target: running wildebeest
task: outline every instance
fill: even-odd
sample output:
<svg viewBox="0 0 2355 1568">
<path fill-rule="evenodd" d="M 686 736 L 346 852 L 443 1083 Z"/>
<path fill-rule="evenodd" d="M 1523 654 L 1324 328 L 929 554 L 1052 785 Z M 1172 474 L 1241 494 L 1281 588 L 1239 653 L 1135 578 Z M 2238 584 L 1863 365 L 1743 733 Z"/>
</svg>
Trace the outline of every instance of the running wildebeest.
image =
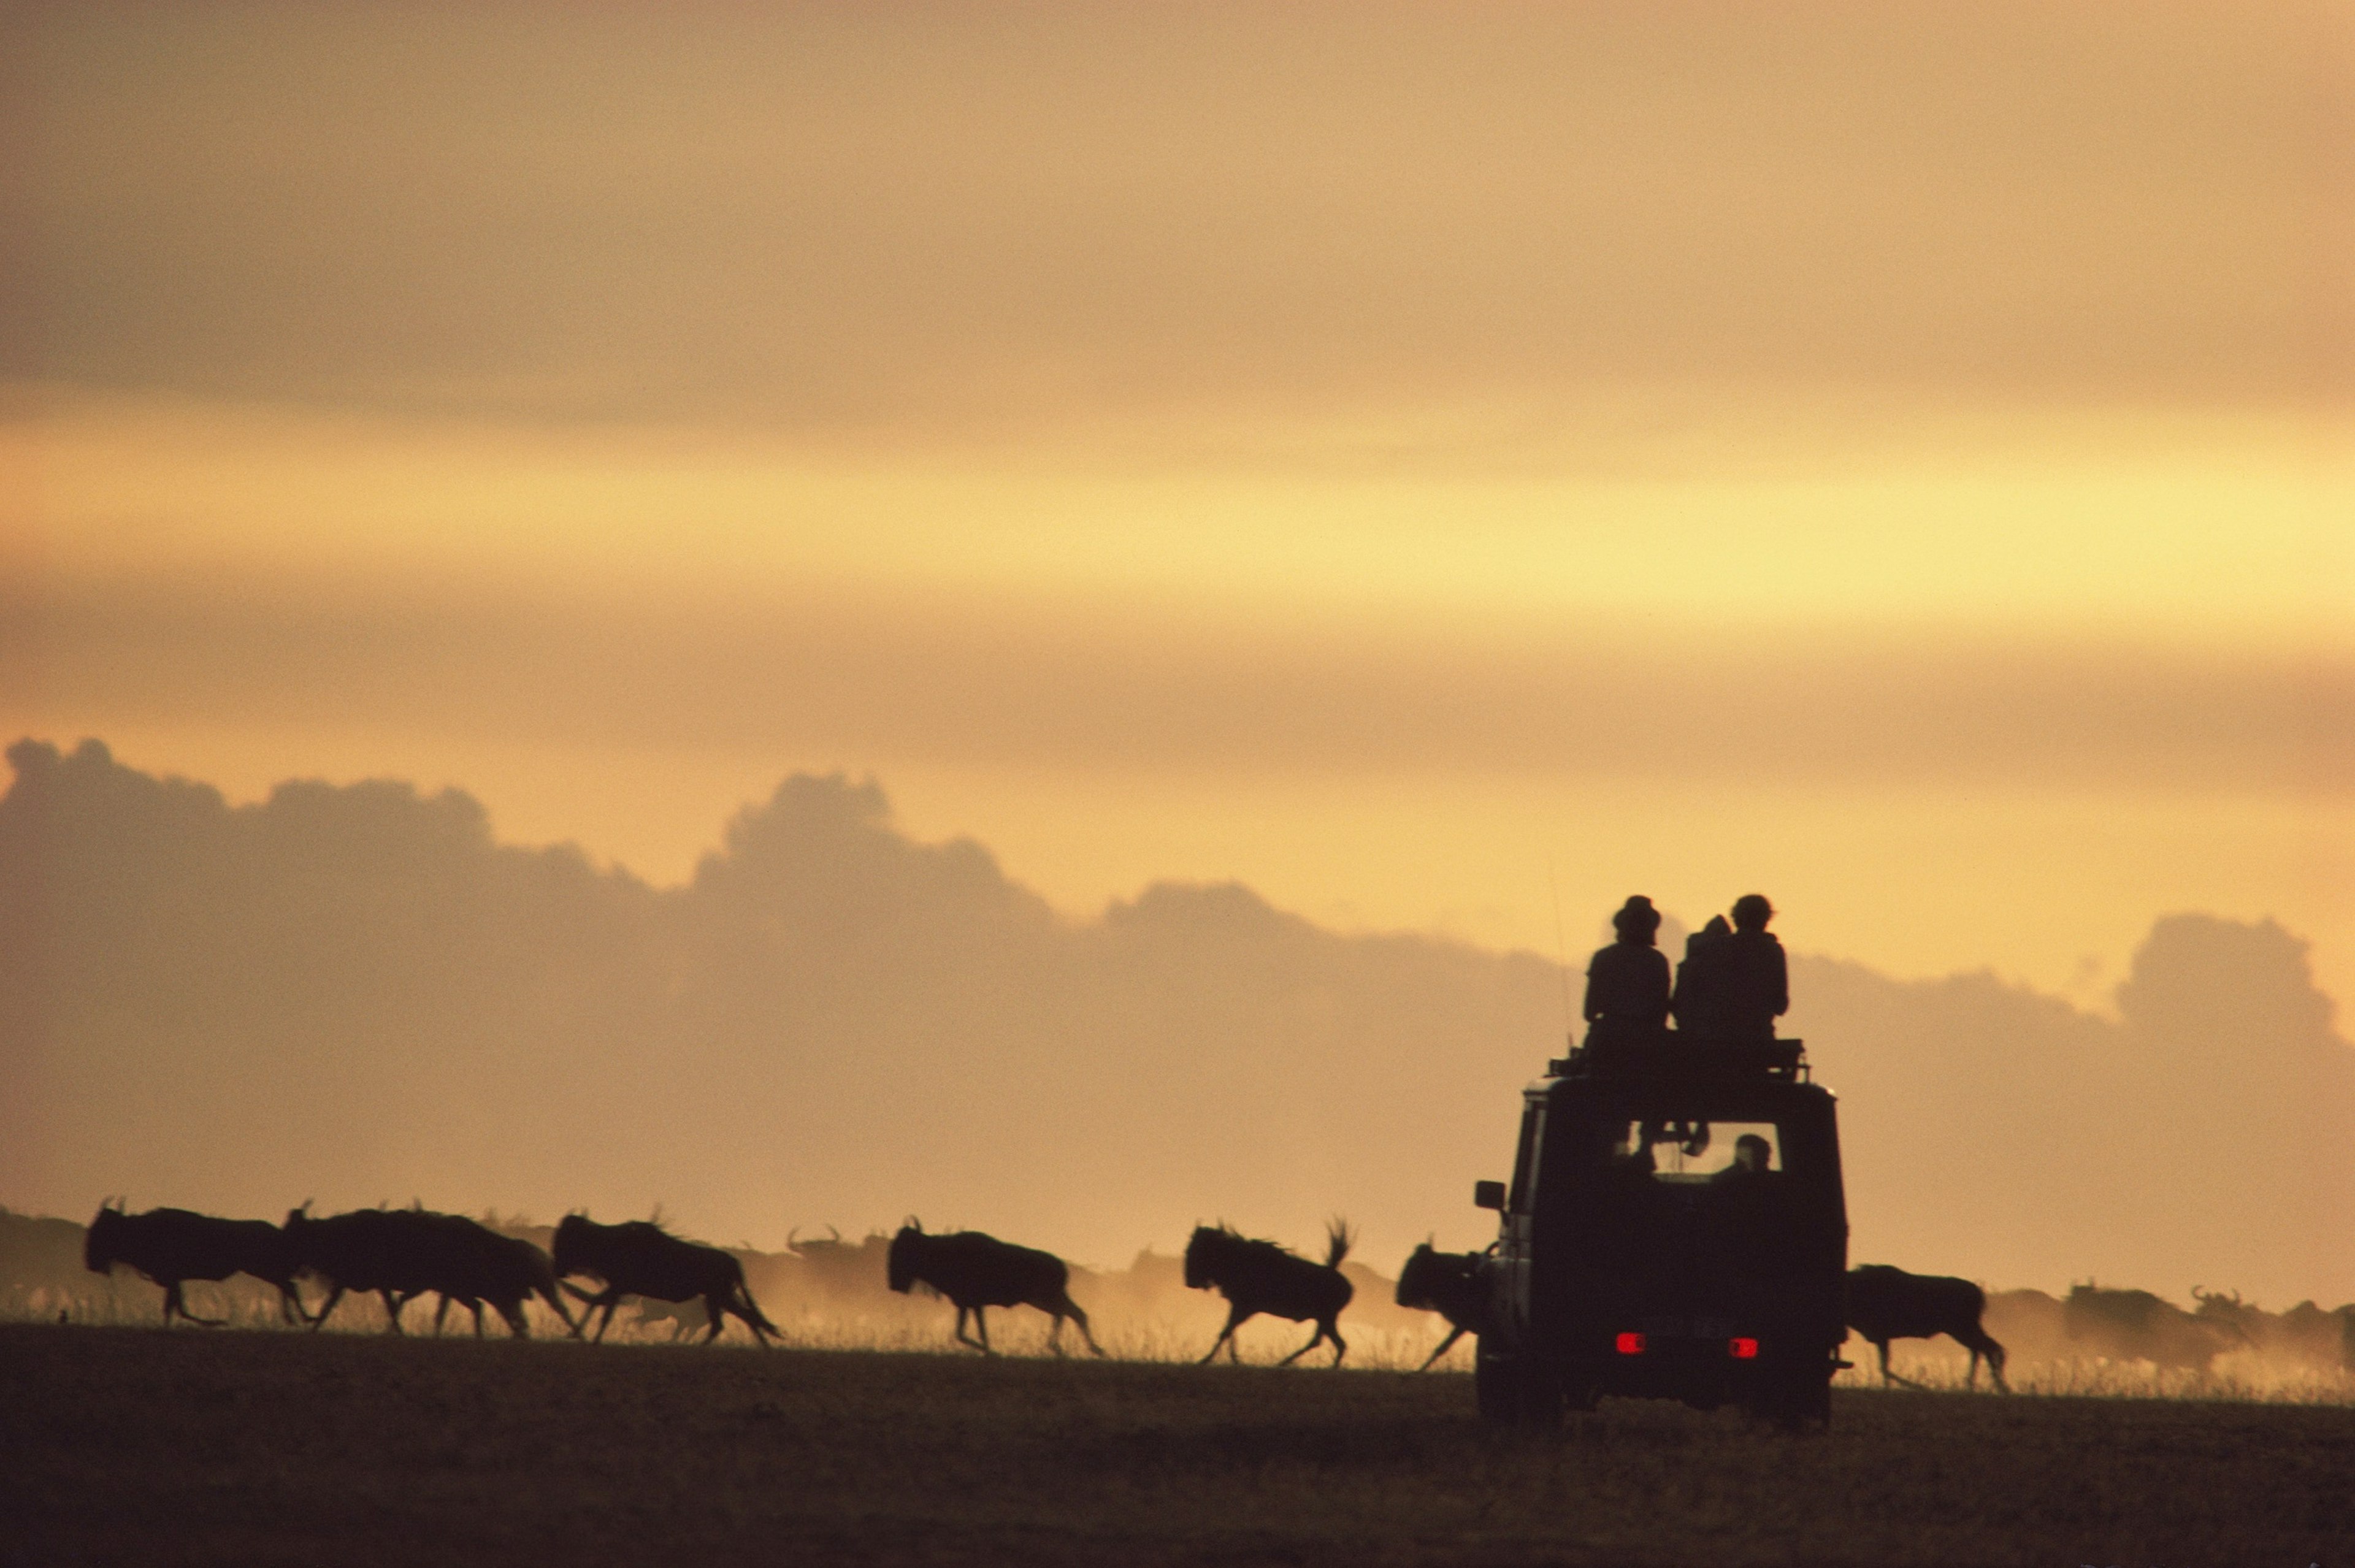
<svg viewBox="0 0 2355 1568">
<path fill-rule="evenodd" d="M 648 1221 L 603 1225 L 578 1212 L 565 1217 L 556 1229 L 553 1265 L 560 1280 L 585 1274 L 603 1279 L 606 1288 L 593 1295 L 568 1286 L 586 1305 L 581 1322 L 599 1308 L 604 1309 L 594 1339 L 601 1342 L 621 1299 L 635 1296 L 677 1302 L 700 1296 L 710 1323 L 705 1343 L 717 1339 L 730 1313 L 741 1318 L 762 1346 L 782 1333 L 764 1317 L 749 1293 L 741 1260 L 720 1248 L 683 1241 Z"/>
<path fill-rule="evenodd" d="M 2247 1341 L 2244 1334 L 2232 1322 L 2197 1317 L 2147 1291 L 2113 1289 L 2084 1284 L 2073 1285 L 2064 1306 L 2064 1331 L 2069 1340 L 2098 1356 L 2115 1360 L 2149 1360 L 2159 1371 L 2181 1371 L 2207 1376 L 2216 1358 Z"/>
<path fill-rule="evenodd" d="M 489 1304 L 506 1321 L 516 1338 L 530 1337 L 523 1305 L 535 1295 L 548 1303 L 576 1339 L 581 1331 L 564 1302 L 549 1255 L 527 1239 L 503 1234 L 464 1216 L 424 1213 L 422 1268 L 420 1275 L 442 1298 L 434 1317 L 434 1332 L 439 1335 L 453 1302 L 471 1309 L 477 1339 L 483 1335 L 483 1305 Z"/>
<path fill-rule="evenodd" d="M 1890 1265 L 1860 1265 L 1849 1271 L 1847 1288 L 1846 1324 L 1877 1349 L 1884 1384 L 1893 1381 L 1911 1387 L 1922 1386 L 1890 1371 L 1889 1345 L 1894 1339 L 1947 1335 L 1970 1350 L 1967 1386 L 1975 1387 L 1979 1360 L 1984 1355 L 1997 1388 L 2009 1392 L 2004 1378 L 2005 1349 L 1980 1326 L 1986 1302 L 1981 1286 L 1957 1277 L 1917 1275 Z"/>
<path fill-rule="evenodd" d="M 1347 1353 L 1347 1345 L 1337 1328 L 1337 1316 L 1352 1297 L 1354 1287 L 1339 1269 L 1354 1238 L 1345 1223 L 1336 1219 L 1328 1227 L 1328 1256 L 1322 1265 L 1300 1257 L 1272 1241 L 1246 1239 L 1226 1225 L 1196 1228 L 1184 1257 L 1184 1279 L 1189 1288 L 1215 1288 L 1231 1303 L 1228 1322 L 1202 1362 L 1209 1361 L 1222 1344 L 1230 1349 L 1231 1360 L 1241 1360 L 1233 1337 L 1240 1324 L 1261 1313 L 1317 1324 L 1316 1335 L 1278 1365 L 1288 1365 L 1327 1339 L 1334 1343 L 1337 1367 Z"/>
<path fill-rule="evenodd" d="M 164 1289 L 164 1321 L 167 1328 L 176 1315 L 201 1326 L 218 1326 L 226 1320 L 199 1317 L 186 1308 L 181 1287 L 188 1280 L 219 1282 L 242 1272 L 277 1287 L 282 1321 L 304 1320 L 285 1235 L 269 1221 L 220 1219 L 175 1208 L 159 1208 L 134 1215 L 124 1212 L 121 1202 L 102 1204 L 84 1236 L 84 1264 L 91 1272 L 109 1275 L 116 1264 L 126 1264 Z"/>
<path fill-rule="evenodd" d="M 1395 1299 L 1400 1307 L 1439 1312 L 1451 1326 L 1451 1331 L 1418 1370 L 1429 1370 L 1465 1333 L 1484 1334 L 1494 1312 L 1487 1284 L 1478 1277 L 1479 1266 L 1487 1253 L 1440 1253 L 1428 1242 L 1418 1246 L 1404 1266 L 1396 1285 Z"/>
<path fill-rule="evenodd" d="M 330 1292 L 311 1322 L 314 1331 L 321 1328 L 347 1292 L 377 1293 L 385 1306 L 390 1333 L 401 1334 L 400 1314 L 407 1302 L 435 1288 L 435 1258 L 447 1248 L 435 1234 L 434 1217 L 420 1210 L 366 1209 L 323 1218 L 310 1216 L 307 1204 L 290 1211 L 283 1229 L 292 1260 L 298 1271 L 311 1273 L 326 1282 Z"/>
<path fill-rule="evenodd" d="M 1031 1306 L 1052 1317 L 1049 1347 L 1060 1356 L 1060 1334 L 1066 1317 L 1076 1322 L 1092 1353 L 1104 1355 L 1093 1339 L 1087 1316 L 1068 1295 L 1068 1264 L 1052 1253 L 1005 1243 L 980 1232 L 965 1231 L 931 1236 L 911 1218 L 892 1239 L 887 1258 L 889 1288 L 903 1295 L 921 1281 L 956 1306 L 955 1339 L 986 1354 L 995 1354 L 988 1342 L 986 1311 L 988 1307 Z M 964 1328 L 970 1313 L 980 1333 L 977 1340 L 968 1337 Z"/>
<path fill-rule="evenodd" d="M 888 1257 L 890 1236 L 871 1232 L 855 1243 L 844 1241 L 837 1228 L 828 1225 L 828 1237 L 800 1241 L 797 1229 L 788 1234 L 787 1250 L 804 1267 L 801 1277 L 805 1288 L 834 1307 L 861 1310 L 879 1301 L 888 1288 Z"/>
</svg>

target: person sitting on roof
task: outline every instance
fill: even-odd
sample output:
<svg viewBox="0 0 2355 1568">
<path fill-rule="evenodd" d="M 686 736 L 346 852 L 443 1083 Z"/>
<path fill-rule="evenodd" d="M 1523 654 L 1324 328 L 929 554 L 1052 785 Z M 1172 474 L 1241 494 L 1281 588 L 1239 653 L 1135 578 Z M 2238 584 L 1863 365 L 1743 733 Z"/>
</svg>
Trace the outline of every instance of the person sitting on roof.
<svg viewBox="0 0 2355 1568">
<path fill-rule="evenodd" d="M 1669 964 L 1654 944 L 1661 918 L 1646 896 L 1631 896 L 1612 919 L 1617 936 L 1614 944 L 1597 951 L 1590 961 L 1583 1012 L 1588 1024 L 1586 1044 L 1657 1041 L 1666 1031 L 1670 985 Z"/>
<path fill-rule="evenodd" d="M 1728 944 L 1733 932 L 1722 915 L 1713 915 L 1702 930 L 1688 937 L 1686 955 L 1678 967 L 1670 1010 L 1680 1036 L 1689 1040 L 1721 1038 L 1725 1032 L 1730 975 Z"/>
<path fill-rule="evenodd" d="M 1773 1040 L 1775 1021 L 1789 1007 L 1786 959 L 1778 939 L 1765 929 L 1774 912 L 1765 896 L 1753 893 L 1740 898 L 1732 907 L 1734 933 L 1726 942 L 1725 1031 L 1728 1038 L 1740 1041 Z"/>
</svg>

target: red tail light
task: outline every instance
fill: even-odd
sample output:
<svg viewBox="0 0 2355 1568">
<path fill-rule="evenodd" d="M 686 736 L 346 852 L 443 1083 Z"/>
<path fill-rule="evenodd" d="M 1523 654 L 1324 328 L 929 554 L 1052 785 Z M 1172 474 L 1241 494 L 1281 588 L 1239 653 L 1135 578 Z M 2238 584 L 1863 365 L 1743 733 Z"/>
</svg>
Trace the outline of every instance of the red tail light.
<svg viewBox="0 0 2355 1568">
<path fill-rule="evenodd" d="M 1746 1360 L 1758 1358 L 1759 1352 L 1759 1341 L 1753 1338 L 1733 1338 L 1729 1342 L 1729 1353 L 1732 1358 Z"/>
<path fill-rule="evenodd" d="M 1643 1354 L 1646 1349 L 1646 1336 L 1639 1332 L 1622 1332 L 1615 1336 L 1615 1349 L 1619 1354 L 1631 1356 Z"/>
</svg>

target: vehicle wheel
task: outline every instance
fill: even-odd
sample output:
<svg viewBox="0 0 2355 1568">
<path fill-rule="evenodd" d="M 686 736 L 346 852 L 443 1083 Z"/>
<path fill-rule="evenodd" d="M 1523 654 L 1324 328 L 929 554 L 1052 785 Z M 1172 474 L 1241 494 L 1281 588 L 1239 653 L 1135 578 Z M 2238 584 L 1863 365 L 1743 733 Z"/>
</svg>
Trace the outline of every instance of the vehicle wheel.
<svg viewBox="0 0 2355 1568">
<path fill-rule="evenodd" d="M 1828 1369 L 1819 1375 L 1811 1374 L 1802 1390 L 1801 1414 L 1803 1420 L 1812 1422 L 1828 1432 L 1831 1418 L 1831 1371 Z"/>
<path fill-rule="evenodd" d="M 1513 1359 L 1482 1352 L 1476 1356 L 1475 1379 L 1476 1402 L 1482 1419 L 1496 1424 L 1515 1424 L 1520 1420 L 1522 1406 L 1522 1375 L 1518 1361 Z"/>
<path fill-rule="evenodd" d="M 1808 1369 L 1796 1370 L 1761 1390 L 1749 1403 L 1749 1408 L 1756 1414 L 1789 1431 L 1798 1431 L 1813 1425 L 1828 1430 L 1830 1418 L 1830 1393 L 1829 1372 Z"/>
<path fill-rule="evenodd" d="M 1542 1430 L 1560 1426 L 1564 1404 L 1563 1381 L 1559 1368 L 1546 1362 L 1533 1360 L 1528 1367 L 1521 1381 L 1519 1420 L 1523 1425 Z"/>
</svg>

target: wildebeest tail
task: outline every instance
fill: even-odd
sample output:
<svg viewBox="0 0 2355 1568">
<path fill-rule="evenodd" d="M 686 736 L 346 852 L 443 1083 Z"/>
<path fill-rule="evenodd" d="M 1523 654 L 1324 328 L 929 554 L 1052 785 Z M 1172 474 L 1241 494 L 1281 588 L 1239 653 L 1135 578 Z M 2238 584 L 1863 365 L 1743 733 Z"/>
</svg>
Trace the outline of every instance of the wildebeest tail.
<svg viewBox="0 0 2355 1568">
<path fill-rule="evenodd" d="M 747 1317 L 771 1333 L 782 1337 L 782 1330 L 767 1318 L 751 1294 L 741 1261 L 731 1257 L 730 1261 L 734 1267 L 734 1287 L 736 1296 Z"/>
<path fill-rule="evenodd" d="M 1337 1216 L 1328 1221 L 1328 1251 L 1325 1267 L 1337 1269 L 1348 1255 L 1354 1243 L 1355 1234 L 1344 1218 Z"/>
</svg>

